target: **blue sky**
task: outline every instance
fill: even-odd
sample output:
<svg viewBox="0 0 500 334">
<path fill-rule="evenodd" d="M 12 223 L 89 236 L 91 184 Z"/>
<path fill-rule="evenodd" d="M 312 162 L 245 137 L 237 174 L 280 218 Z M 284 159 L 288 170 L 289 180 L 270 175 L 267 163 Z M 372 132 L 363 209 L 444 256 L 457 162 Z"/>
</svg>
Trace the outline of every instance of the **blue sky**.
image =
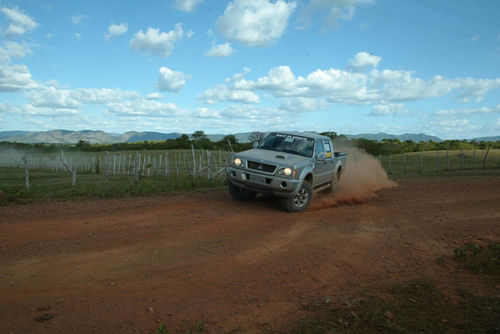
<svg viewBox="0 0 500 334">
<path fill-rule="evenodd" d="M 136 131 L 230 133 L 284 129 L 294 130 L 333 131 L 350 134 L 384 132 L 396 134 L 421 132 L 438 136 L 444 139 L 500 135 L 500 1 L 368 0 L 236 0 L 230 1 L 180 0 L 139 2 L 135 1 L 0 1 L 0 131 L 19 130 L 39 131 L 56 129 L 79 130 L 89 129 L 120 133 L 132 130 Z"/>
</svg>

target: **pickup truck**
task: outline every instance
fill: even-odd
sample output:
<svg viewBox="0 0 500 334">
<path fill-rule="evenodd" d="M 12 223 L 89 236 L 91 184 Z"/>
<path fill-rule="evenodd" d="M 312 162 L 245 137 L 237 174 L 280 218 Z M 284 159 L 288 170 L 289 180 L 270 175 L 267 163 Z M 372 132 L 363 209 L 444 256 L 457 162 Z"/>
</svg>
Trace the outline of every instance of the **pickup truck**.
<svg viewBox="0 0 500 334">
<path fill-rule="evenodd" d="M 228 168 L 230 193 L 236 200 L 247 201 L 254 199 L 258 193 L 268 194 L 281 197 L 283 208 L 289 212 L 303 211 L 308 208 L 311 202 L 314 191 L 328 190 L 335 191 L 342 173 L 346 168 L 347 153 L 335 152 L 334 147 L 329 137 L 311 133 L 293 132 L 271 132 L 263 139 L 261 144 L 254 142 L 254 148 L 238 153 L 233 156 L 231 164 Z"/>
</svg>

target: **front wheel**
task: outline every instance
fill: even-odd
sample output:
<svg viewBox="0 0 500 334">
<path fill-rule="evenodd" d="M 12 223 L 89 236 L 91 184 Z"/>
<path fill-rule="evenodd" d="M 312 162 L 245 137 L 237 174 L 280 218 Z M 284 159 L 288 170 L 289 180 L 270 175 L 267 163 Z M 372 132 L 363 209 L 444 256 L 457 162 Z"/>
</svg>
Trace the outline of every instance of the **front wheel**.
<svg viewBox="0 0 500 334">
<path fill-rule="evenodd" d="M 251 192 L 234 185 L 231 181 L 229 184 L 229 190 L 232 197 L 239 201 L 249 201 L 253 200 L 256 196 L 257 195 L 255 192 Z"/>
<path fill-rule="evenodd" d="M 289 212 L 297 212 L 302 211 L 308 208 L 310 204 L 312 199 L 313 193 L 312 187 L 310 183 L 306 181 L 304 181 L 300 189 L 297 194 L 293 197 L 283 198 L 282 200 L 282 204 L 285 210 Z"/>
</svg>

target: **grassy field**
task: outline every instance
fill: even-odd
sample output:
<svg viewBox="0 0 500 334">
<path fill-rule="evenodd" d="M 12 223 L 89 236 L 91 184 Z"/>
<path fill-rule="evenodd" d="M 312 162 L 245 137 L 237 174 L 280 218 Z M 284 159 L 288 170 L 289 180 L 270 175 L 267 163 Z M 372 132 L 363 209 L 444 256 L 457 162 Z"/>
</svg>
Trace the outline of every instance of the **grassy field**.
<svg viewBox="0 0 500 334">
<path fill-rule="evenodd" d="M 191 150 L 173 150 L 171 151 L 140 151 L 135 159 L 136 152 L 110 152 L 109 156 L 104 152 L 69 152 L 64 154 L 64 158 L 70 167 L 77 169 L 75 187 L 72 186 L 72 176 L 63 166 L 60 153 L 39 153 L 27 155 L 30 189 L 26 190 L 24 165 L 20 155 L 0 157 L 0 203 L 36 201 L 47 198 L 120 197 L 186 190 L 222 187 L 228 184 L 224 169 L 231 159 L 231 153 L 222 151 L 194 151 L 195 160 Z M 490 150 L 485 161 L 485 150 L 427 152 L 377 157 L 386 171 L 393 177 L 404 177 L 446 175 L 500 175 L 500 150 Z"/>
<path fill-rule="evenodd" d="M 491 149 L 486 157 L 487 150 L 463 150 L 443 151 L 417 152 L 398 155 L 386 156 L 379 157 L 382 165 L 387 172 L 392 176 L 438 175 L 442 174 L 447 175 L 467 175 L 477 173 L 480 169 L 484 173 L 489 174 L 494 173 L 495 175 L 500 168 L 500 149 Z"/>
</svg>

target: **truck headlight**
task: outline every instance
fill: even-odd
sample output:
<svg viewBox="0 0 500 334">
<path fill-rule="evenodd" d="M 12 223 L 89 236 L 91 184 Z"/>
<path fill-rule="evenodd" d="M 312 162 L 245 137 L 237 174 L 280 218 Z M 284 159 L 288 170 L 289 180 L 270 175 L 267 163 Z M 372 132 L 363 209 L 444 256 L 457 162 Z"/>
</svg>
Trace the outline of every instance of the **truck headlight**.
<svg viewBox="0 0 500 334">
<path fill-rule="evenodd" d="M 283 168 L 281 168 L 278 172 L 279 175 L 283 175 L 288 176 L 292 175 L 293 170 L 291 168 L 287 167 Z"/>
<path fill-rule="evenodd" d="M 242 165 L 242 160 L 240 158 L 236 158 L 233 160 L 233 164 L 238 167 Z"/>
</svg>

